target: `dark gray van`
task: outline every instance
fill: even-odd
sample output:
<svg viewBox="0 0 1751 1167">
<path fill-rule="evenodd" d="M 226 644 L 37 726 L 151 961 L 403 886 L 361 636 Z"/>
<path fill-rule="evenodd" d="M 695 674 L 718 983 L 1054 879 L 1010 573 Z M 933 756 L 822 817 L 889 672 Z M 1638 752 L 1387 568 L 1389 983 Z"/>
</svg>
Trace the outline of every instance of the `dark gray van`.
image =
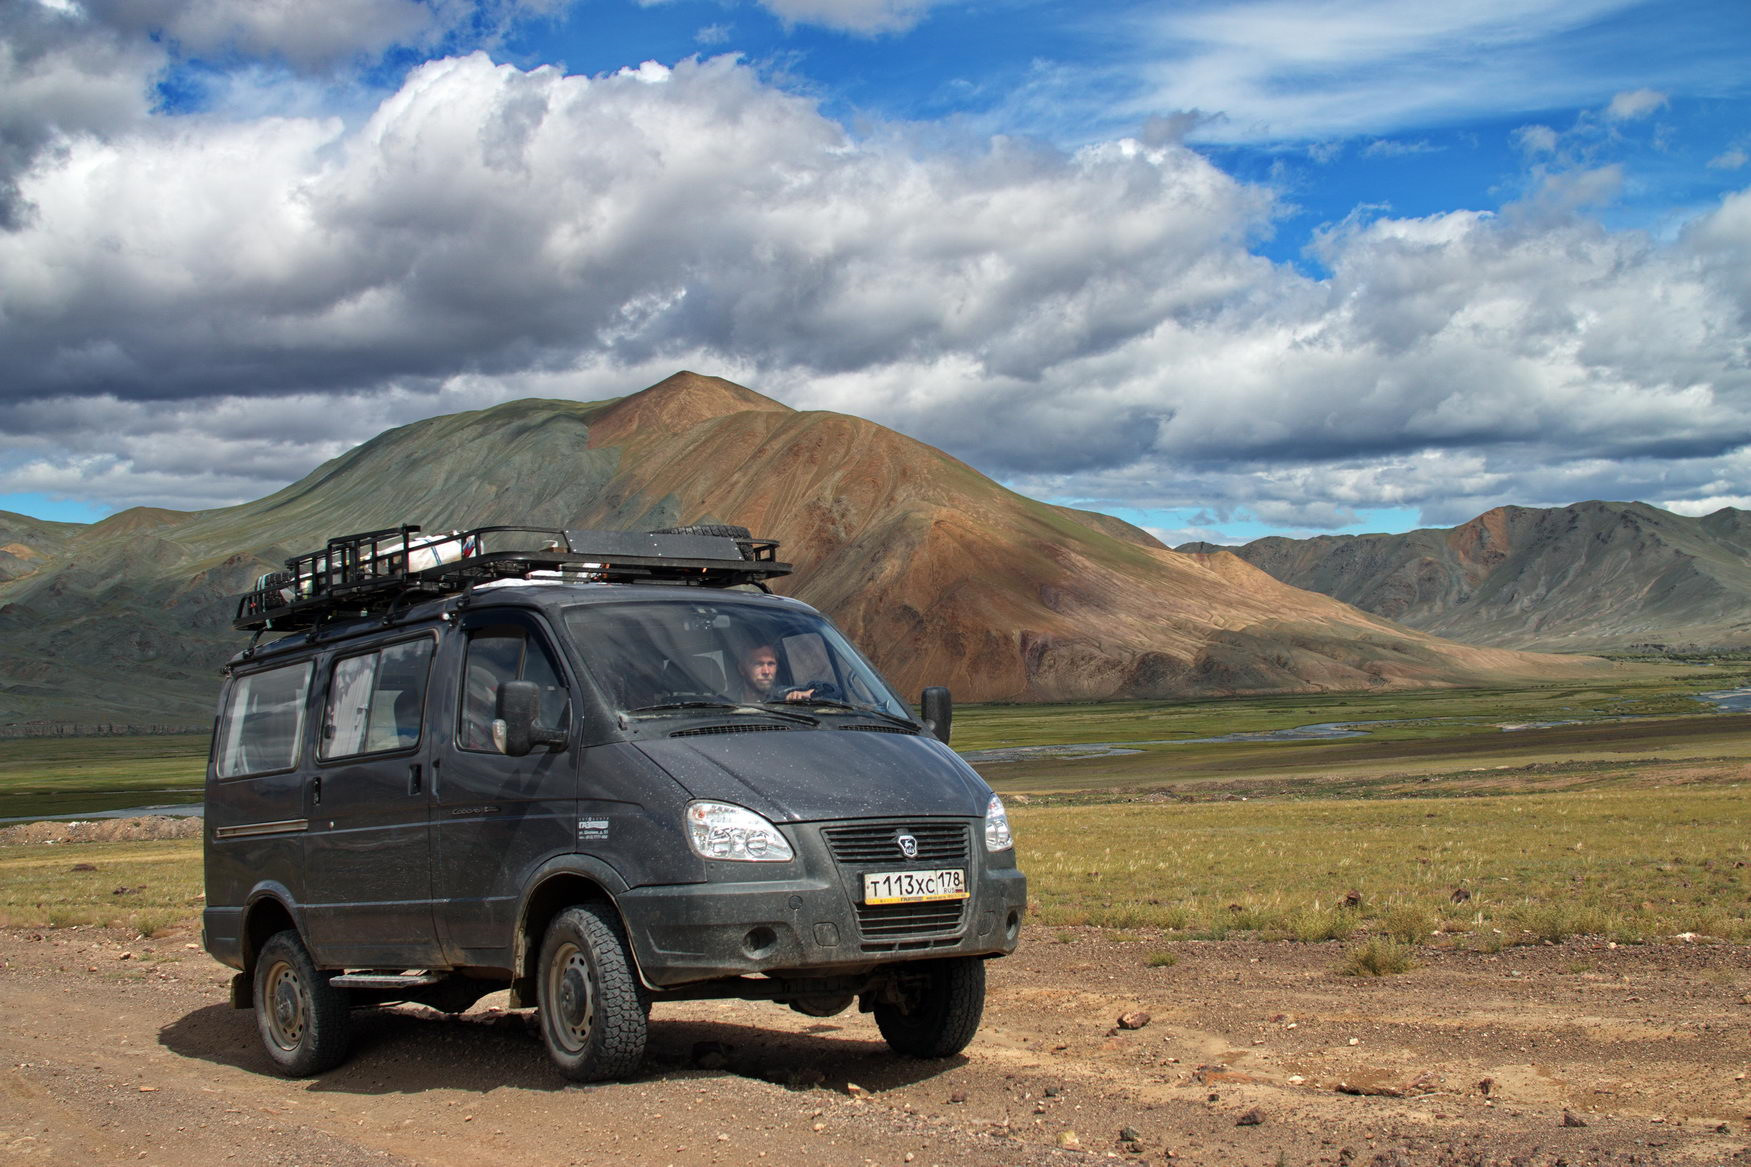
<svg viewBox="0 0 1751 1167">
<path fill-rule="evenodd" d="M 931 1059 L 962 1050 L 982 1017 L 985 959 L 1014 951 L 1026 897 L 1001 800 L 947 745 L 951 715 L 947 690 L 927 688 L 918 718 L 832 624 L 804 603 L 768 593 L 764 581 L 787 572 L 772 543 L 735 528 L 684 528 L 649 534 L 492 527 L 428 538 L 411 526 L 335 539 L 241 597 L 236 624 L 258 636 L 227 665 L 206 785 L 204 946 L 233 969 L 233 1005 L 255 1009 L 265 1048 L 280 1072 L 311 1075 L 345 1059 L 352 1008 L 408 1001 L 461 1012 L 487 993 L 508 987 L 513 1007 L 536 1007 L 547 1050 L 565 1075 L 581 1080 L 627 1075 L 639 1066 L 653 1002 L 705 998 L 768 999 L 817 1017 L 860 1006 L 896 1052 Z"/>
</svg>

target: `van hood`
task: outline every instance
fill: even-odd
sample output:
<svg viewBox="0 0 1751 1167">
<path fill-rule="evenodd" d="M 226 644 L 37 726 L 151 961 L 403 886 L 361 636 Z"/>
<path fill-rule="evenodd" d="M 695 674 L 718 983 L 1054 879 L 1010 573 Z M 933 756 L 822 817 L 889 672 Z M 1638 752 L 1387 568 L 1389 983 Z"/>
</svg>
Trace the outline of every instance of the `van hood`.
<svg viewBox="0 0 1751 1167">
<path fill-rule="evenodd" d="M 885 815 L 984 816 L 990 788 L 960 757 L 934 737 L 843 729 L 825 724 L 819 729 L 694 734 L 638 742 L 636 746 L 686 788 L 693 798 L 717 800 L 744 806 L 776 823 L 830 820 Z"/>
</svg>

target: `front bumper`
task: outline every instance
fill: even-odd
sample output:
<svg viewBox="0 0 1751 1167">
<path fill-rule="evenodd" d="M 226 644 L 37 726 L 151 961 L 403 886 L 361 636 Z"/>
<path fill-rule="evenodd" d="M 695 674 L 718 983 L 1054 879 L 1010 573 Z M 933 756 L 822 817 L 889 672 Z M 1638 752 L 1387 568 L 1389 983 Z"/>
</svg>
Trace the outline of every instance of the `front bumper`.
<svg viewBox="0 0 1751 1167">
<path fill-rule="evenodd" d="M 1026 878 L 1014 865 L 1014 851 L 991 854 L 983 850 L 981 821 L 966 821 L 966 850 L 960 862 L 853 859 L 835 851 L 824 826 L 808 824 L 786 828 L 797 859 L 785 864 L 708 863 L 719 878 L 706 883 L 634 888 L 617 899 L 643 979 L 654 989 L 752 973 L 794 976 L 846 975 L 891 963 L 958 956 L 997 956 L 1015 951 L 1026 902 Z M 861 903 L 865 872 L 964 865 L 970 894 L 965 900 L 872 906 Z"/>
</svg>

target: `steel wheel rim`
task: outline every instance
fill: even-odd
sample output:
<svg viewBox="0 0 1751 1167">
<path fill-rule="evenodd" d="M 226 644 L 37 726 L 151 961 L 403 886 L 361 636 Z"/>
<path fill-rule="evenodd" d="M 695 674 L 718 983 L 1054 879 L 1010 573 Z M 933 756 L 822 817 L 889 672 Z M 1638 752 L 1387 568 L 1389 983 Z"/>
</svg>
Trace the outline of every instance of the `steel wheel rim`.
<svg viewBox="0 0 1751 1167">
<path fill-rule="evenodd" d="M 289 1052 L 297 1049 L 303 1040 L 307 1022 L 304 986 L 296 969 L 285 961 L 274 963 L 266 976 L 263 1004 L 269 1038 L 278 1048 Z"/>
<path fill-rule="evenodd" d="M 593 1026 L 594 1004 L 586 955 L 578 945 L 567 941 L 557 949 L 548 969 L 547 977 L 548 1027 L 558 1045 L 568 1053 L 575 1054 L 582 1052 L 586 1046 Z"/>
</svg>

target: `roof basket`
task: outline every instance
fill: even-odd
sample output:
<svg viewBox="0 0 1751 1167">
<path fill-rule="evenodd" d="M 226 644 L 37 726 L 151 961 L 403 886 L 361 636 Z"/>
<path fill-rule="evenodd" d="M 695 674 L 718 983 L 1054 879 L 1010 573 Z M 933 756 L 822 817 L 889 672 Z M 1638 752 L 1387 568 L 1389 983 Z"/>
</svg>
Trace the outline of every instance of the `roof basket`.
<svg viewBox="0 0 1751 1167">
<path fill-rule="evenodd" d="M 485 582 L 540 576 L 560 581 L 660 582 L 711 587 L 756 583 L 790 573 L 791 565 L 776 561 L 777 541 L 719 534 L 570 530 L 513 526 L 488 526 L 428 536 L 415 524 L 330 539 L 325 548 L 286 560 L 287 571 L 266 574 L 239 601 L 233 627 L 246 631 L 306 629 L 333 618 L 385 611 L 417 600 L 458 593 Z"/>
</svg>

